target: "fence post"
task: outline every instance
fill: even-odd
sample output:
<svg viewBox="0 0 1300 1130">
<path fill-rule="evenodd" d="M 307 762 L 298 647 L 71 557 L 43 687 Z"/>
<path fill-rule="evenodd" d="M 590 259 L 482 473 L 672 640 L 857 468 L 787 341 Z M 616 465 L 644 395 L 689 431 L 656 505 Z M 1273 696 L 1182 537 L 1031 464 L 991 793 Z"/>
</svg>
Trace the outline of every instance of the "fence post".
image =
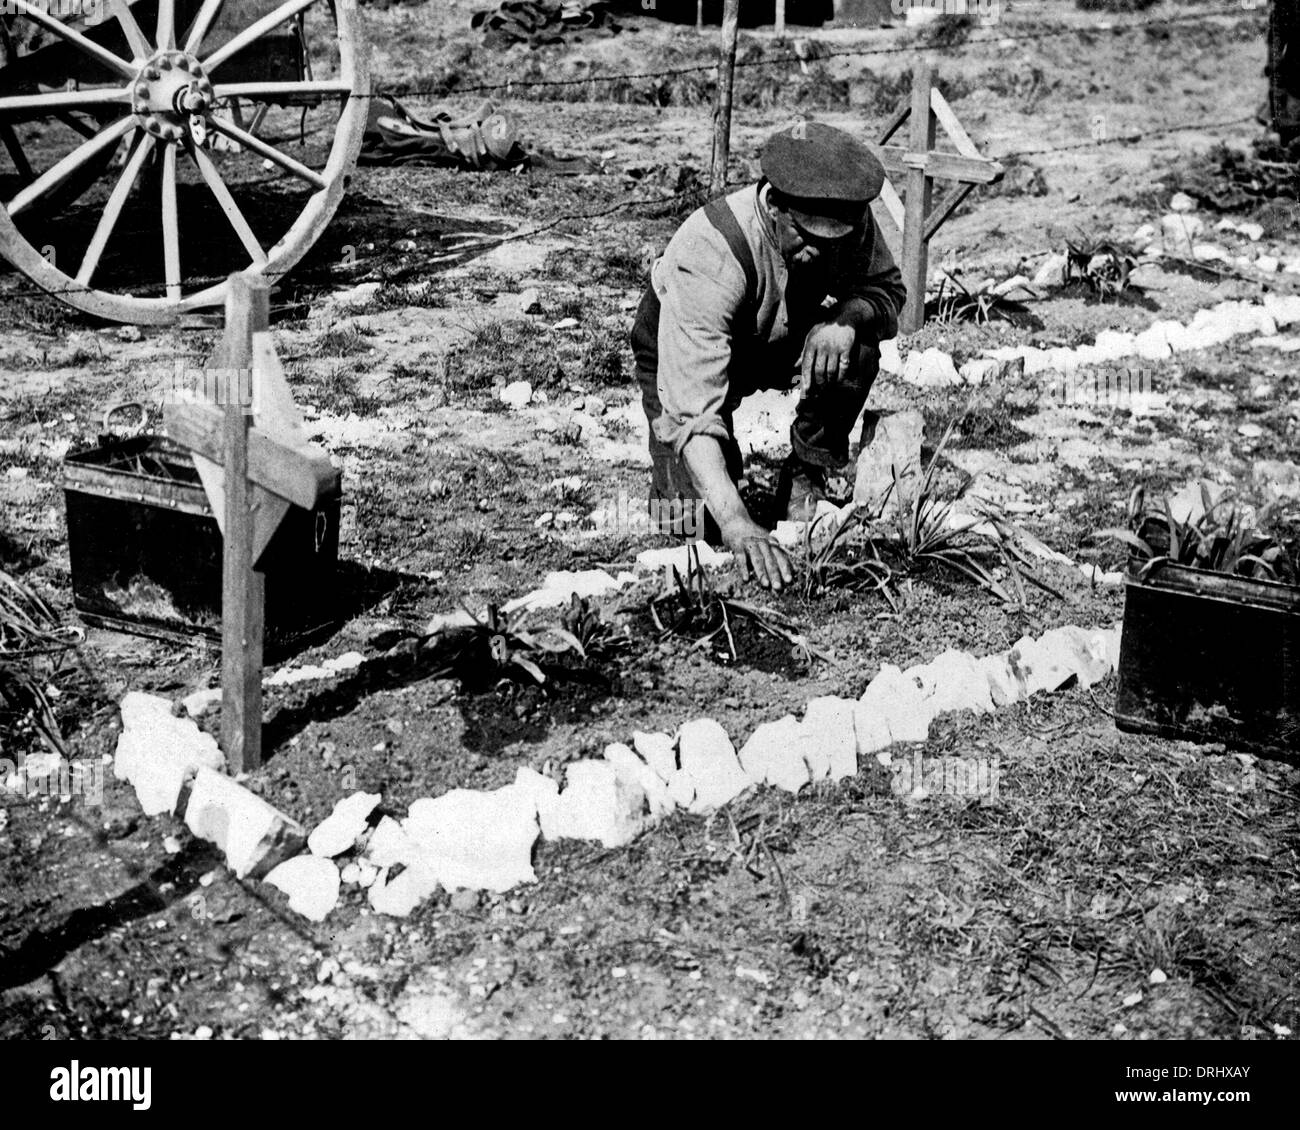
<svg viewBox="0 0 1300 1130">
<path fill-rule="evenodd" d="M 912 155 L 921 155 L 918 162 L 909 166 L 906 176 L 906 192 L 903 231 L 903 258 L 902 271 L 907 291 L 906 301 L 900 319 L 900 333 L 909 334 L 921 329 L 924 319 L 925 289 L 928 260 L 925 228 L 931 205 L 932 181 L 927 172 L 924 155 L 933 149 L 935 137 L 935 120 L 931 108 L 931 69 L 928 63 L 919 60 L 913 72 L 911 97 L 909 150 Z"/>
<path fill-rule="evenodd" d="M 729 136 L 731 120 L 735 59 L 737 49 L 739 0 L 724 0 L 722 27 L 722 44 L 718 67 L 718 86 L 714 117 L 714 134 L 710 186 L 711 194 L 716 196 L 725 191 L 729 154 Z"/>
</svg>

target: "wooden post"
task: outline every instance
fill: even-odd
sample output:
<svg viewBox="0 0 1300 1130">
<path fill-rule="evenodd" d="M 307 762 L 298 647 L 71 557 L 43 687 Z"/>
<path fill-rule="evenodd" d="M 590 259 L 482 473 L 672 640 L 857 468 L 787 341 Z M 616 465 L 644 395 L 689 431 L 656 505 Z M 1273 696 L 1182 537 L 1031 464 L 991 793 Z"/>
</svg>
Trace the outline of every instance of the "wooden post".
<svg viewBox="0 0 1300 1130">
<path fill-rule="evenodd" d="M 932 182 L 922 157 L 919 163 L 908 162 L 903 232 L 903 257 L 902 272 L 907 291 L 906 301 L 900 318 L 899 331 L 906 334 L 915 333 L 923 325 L 928 256 L 925 223 L 931 207 Z M 913 72 L 911 100 L 909 149 L 912 154 L 926 154 L 934 147 L 935 123 L 930 104 L 931 69 L 928 63 L 918 62 Z"/>
<path fill-rule="evenodd" d="M 786 29 L 786 5 L 785 0 L 776 0 L 775 5 L 775 15 L 774 30 L 777 37 L 784 36 Z"/>
<path fill-rule="evenodd" d="M 729 154 L 729 136 L 731 120 L 735 59 L 737 49 L 739 0 L 724 0 L 721 53 L 718 66 L 718 89 L 714 117 L 714 133 L 710 189 L 713 196 L 725 193 Z"/>
<path fill-rule="evenodd" d="M 239 388 L 229 387 L 224 408 L 223 450 L 225 507 L 224 522 L 222 657 L 222 742 L 231 774 L 253 771 L 261 765 L 262 681 L 265 603 L 264 575 L 253 568 L 252 551 L 253 529 L 251 507 L 253 488 L 249 478 L 248 449 L 251 405 L 244 405 Z M 237 274 L 230 279 L 226 308 L 226 334 L 223 346 L 225 367 L 250 374 L 253 364 L 253 333 L 264 332 L 269 326 L 269 288 Z"/>
<path fill-rule="evenodd" d="M 929 241 L 977 185 L 997 182 L 1005 174 L 1001 164 L 982 156 L 940 91 L 933 87 L 929 65 L 920 64 L 914 72 L 910 101 L 890 118 L 877 147 L 887 175 L 880 192 L 880 203 L 902 235 L 901 268 L 908 294 L 900 319 L 900 333 L 913 333 L 920 329 L 924 321 L 924 297 Z M 932 189 L 935 178 L 953 183 L 939 207 L 931 210 Z M 909 143 L 906 147 L 889 143 L 896 133 L 910 121 Z M 937 128 L 941 130 L 956 152 L 934 150 Z M 898 195 L 897 185 L 905 186 L 906 207 Z"/>
<path fill-rule="evenodd" d="M 696 25 L 698 34 L 703 34 L 705 29 L 704 16 L 704 0 L 697 0 L 697 16 Z"/>
</svg>

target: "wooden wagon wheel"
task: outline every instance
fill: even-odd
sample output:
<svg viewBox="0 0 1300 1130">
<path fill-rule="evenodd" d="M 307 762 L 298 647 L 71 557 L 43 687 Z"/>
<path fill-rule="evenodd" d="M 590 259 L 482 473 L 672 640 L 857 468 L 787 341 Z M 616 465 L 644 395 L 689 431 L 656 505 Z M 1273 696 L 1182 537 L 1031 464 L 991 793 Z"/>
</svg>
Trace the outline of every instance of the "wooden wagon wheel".
<svg viewBox="0 0 1300 1130">
<path fill-rule="evenodd" d="M 355 0 L 285 0 L 262 17 L 222 11 L 225 0 L 203 0 L 187 31 L 176 27 L 176 0 L 157 0 L 157 26 L 147 35 L 125 0 L 109 0 L 126 52 L 119 54 L 52 15 L 43 0 L 6 0 L 7 10 L 32 21 L 95 65 L 97 84 L 66 90 L 0 95 L 0 120 L 10 157 L 19 166 L 21 148 L 9 121 L 63 118 L 72 110 L 98 117 L 95 131 L 42 171 L 19 169 L 21 188 L 0 194 L 0 253 L 41 288 L 89 314 L 124 322 L 165 323 L 188 311 L 222 303 L 228 275 L 241 269 L 277 282 L 317 241 L 340 203 L 356 163 L 368 112 L 369 72 Z M 93 232 L 71 257 L 62 253 L 52 263 L 20 229 L 26 213 L 116 149 L 125 153 L 125 164 L 93 218 Z M 328 155 L 311 162 L 285 152 L 290 146 L 246 128 L 225 111 L 242 103 L 276 107 L 283 121 L 300 107 L 325 107 L 330 119 L 320 132 L 328 139 Z M 324 24 L 322 57 L 292 81 L 251 77 L 245 62 L 259 43 L 295 23 L 303 39 L 307 16 Z M 306 196 L 301 205 L 287 193 L 275 198 L 297 214 L 286 226 L 260 237 L 253 225 L 267 226 L 266 218 L 242 209 L 236 197 L 240 161 L 244 179 L 254 163 L 263 184 L 267 170 Z M 217 205 L 236 241 L 237 262 L 220 262 L 203 250 L 185 256 L 186 243 L 211 240 L 213 218 L 178 205 L 178 184 L 192 201 L 201 193 L 205 208 Z M 135 275 L 123 281 L 105 278 L 105 253 L 130 201 L 135 213 L 134 239 L 153 246 L 133 251 L 121 233 L 115 245 L 117 263 L 136 257 Z M 139 256 L 155 256 L 162 254 L 153 279 L 139 278 Z M 226 24 L 224 40 L 211 34 L 220 16 Z M 220 152 L 212 144 L 220 136 L 235 144 Z"/>
</svg>

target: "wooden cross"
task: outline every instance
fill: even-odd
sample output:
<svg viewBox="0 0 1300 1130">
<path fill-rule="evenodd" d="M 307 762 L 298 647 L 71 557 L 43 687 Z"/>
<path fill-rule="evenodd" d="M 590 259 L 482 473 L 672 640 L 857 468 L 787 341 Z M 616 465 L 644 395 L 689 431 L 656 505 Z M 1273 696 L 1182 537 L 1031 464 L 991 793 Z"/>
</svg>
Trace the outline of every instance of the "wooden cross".
<svg viewBox="0 0 1300 1130">
<path fill-rule="evenodd" d="M 1000 181 L 1005 171 L 999 163 L 981 155 L 941 93 L 933 87 L 930 65 L 922 62 L 914 69 L 910 104 L 894 114 L 880 140 L 879 151 L 887 176 L 879 198 L 902 234 L 902 271 L 908 294 L 899 321 L 900 333 L 915 333 L 923 324 L 929 241 L 976 185 Z M 937 209 L 931 209 L 933 183 L 936 179 L 956 182 Z M 936 121 L 958 152 L 954 153 L 935 151 Z M 887 143 L 910 118 L 909 144 L 905 147 Z M 893 182 L 896 178 L 906 189 L 906 204 L 901 200 Z"/>
<path fill-rule="evenodd" d="M 164 417 L 166 434 L 201 460 L 209 460 L 223 469 L 222 710 L 221 742 L 231 773 L 254 771 L 261 764 L 262 682 L 265 612 L 265 576 L 254 566 L 291 503 L 311 510 L 335 480 L 336 472 L 324 451 L 301 444 L 290 446 L 252 424 L 252 403 L 242 392 L 244 381 L 226 381 L 221 405 L 204 401 L 167 404 Z M 230 278 L 227 294 L 225 334 L 210 364 L 227 372 L 251 374 L 250 393 L 258 381 L 283 382 L 269 337 L 269 290 L 264 283 L 240 274 Z"/>
</svg>

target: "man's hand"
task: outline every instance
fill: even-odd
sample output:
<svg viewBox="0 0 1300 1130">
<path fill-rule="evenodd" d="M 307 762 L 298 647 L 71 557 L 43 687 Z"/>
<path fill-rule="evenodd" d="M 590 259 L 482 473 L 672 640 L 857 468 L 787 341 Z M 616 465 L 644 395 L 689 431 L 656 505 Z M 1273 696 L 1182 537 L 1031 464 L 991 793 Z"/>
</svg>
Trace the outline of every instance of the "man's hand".
<svg viewBox="0 0 1300 1130">
<path fill-rule="evenodd" d="M 814 326 L 807 335 L 801 359 L 801 394 L 806 395 L 815 383 L 825 383 L 842 379 L 848 373 L 858 334 L 852 325 L 830 322 Z"/>
<path fill-rule="evenodd" d="M 773 540 L 770 533 L 747 517 L 736 519 L 719 527 L 725 545 L 735 554 L 737 567 L 743 580 L 752 574 L 760 585 L 779 591 L 784 587 L 793 583 L 794 575 L 790 561 L 784 549 Z"/>
</svg>

